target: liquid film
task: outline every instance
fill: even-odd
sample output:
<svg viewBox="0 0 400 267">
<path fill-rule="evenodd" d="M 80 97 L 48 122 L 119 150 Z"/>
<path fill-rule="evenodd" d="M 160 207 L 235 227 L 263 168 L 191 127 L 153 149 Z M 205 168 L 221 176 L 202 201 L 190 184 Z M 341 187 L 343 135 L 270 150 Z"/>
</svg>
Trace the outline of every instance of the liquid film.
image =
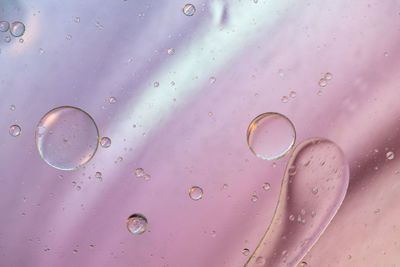
<svg viewBox="0 0 400 267">
<path fill-rule="evenodd" d="M 79 108 L 67 106 L 62 106 L 51 110 L 42 117 L 36 127 L 35 136 L 37 148 L 39 153 L 43 160 L 51 166 L 58 169 L 65 170 L 73 170 L 83 166 L 90 161 L 95 154 L 97 150 L 99 142 L 99 133 L 96 124 L 90 115 Z"/>
<path fill-rule="evenodd" d="M 286 155 L 293 146 L 295 142 L 296 134 L 294 125 L 287 117 L 281 114 L 280 113 L 264 113 L 256 117 L 250 124 L 247 131 L 247 142 L 250 149 L 257 157 L 266 160 L 273 160 L 278 159 Z"/>
<path fill-rule="evenodd" d="M 254 253 L 245 266 L 296 266 L 310 249 L 324 231 L 338 210 L 346 194 L 349 181 L 349 166 L 340 148 L 334 142 L 321 138 L 313 138 L 303 142 L 296 147 L 287 164 L 282 184 L 280 198 L 272 221 Z M 259 256 L 265 258 L 265 264 L 260 265 L 256 260 Z"/>
</svg>

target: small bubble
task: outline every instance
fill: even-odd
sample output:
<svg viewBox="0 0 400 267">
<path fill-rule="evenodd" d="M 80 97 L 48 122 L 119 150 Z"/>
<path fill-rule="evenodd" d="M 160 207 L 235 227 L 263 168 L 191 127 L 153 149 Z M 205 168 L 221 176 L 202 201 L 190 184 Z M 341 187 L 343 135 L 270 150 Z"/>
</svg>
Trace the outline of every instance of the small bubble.
<svg viewBox="0 0 400 267">
<path fill-rule="evenodd" d="M 20 43 L 23 43 L 24 41 L 23 37 L 22 39 L 21 37 L 19 40 Z"/>
<path fill-rule="evenodd" d="M 80 21 L 80 17 L 74 17 L 73 20 L 75 23 L 79 23 Z"/>
<path fill-rule="evenodd" d="M 78 251 L 77 249 L 73 249 L 73 251 L 71 251 L 75 254 L 79 252 Z"/>
<path fill-rule="evenodd" d="M 317 188 L 316 186 L 312 188 L 312 192 L 314 195 L 318 194 L 318 186 Z"/>
<path fill-rule="evenodd" d="M 222 189 L 226 190 L 227 188 L 228 190 L 229 185 L 227 184 L 223 184 Z"/>
<path fill-rule="evenodd" d="M 39 54 L 44 54 L 45 52 L 45 50 L 41 48 L 39 48 L 38 52 L 39 50 Z"/>
<path fill-rule="evenodd" d="M 183 13 L 187 16 L 193 16 L 195 14 L 196 10 L 195 6 L 193 4 L 187 3 L 189 4 L 185 4 L 183 8 Z"/>
<path fill-rule="evenodd" d="M 274 167 L 275 169 L 277 165 L 274 161 L 272 164 L 273 169 Z"/>
<path fill-rule="evenodd" d="M 316 216 L 316 212 L 314 211 L 315 210 L 311 211 L 311 217 L 315 217 Z"/>
<path fill-rule="evenodd" d="M 260 256 L 256 258 L 256 264 L 260 265 L 264 265 L 266 262 L 264 258 Z"/>
<path fill-rule="evenodd" d="M 67 40 L 71 40 L 72 39 L 72 35 L 68 34 L 67 33 L 66 38 Z"/>
<path fill-rule="evenodd" d="M 76 190 L 79 191 L 81 190 L 81 186 L 76 186 Z"/>
<path fill-rule="evenodd" d="M 25 26 L 22 22 L 16 21 L 10 25 L 10 33 L 15 37 L 19 37 L 23 35 L 25 31 Z"/>
<path fill-rule="evenodd" d="M 143 177 L 143 176 L 145 173 L 143 168 L 136 168 L 134 172 L 135 176 L 139 178 Z"/>
<path fill-rule="evenodd" d="M 95 177 L 101 180 L 102 178 L 102 173 L 100 172 L 96 172 L 95 175 Z"/>
<path fill-rule="evenodd" d="M 289 94 L 289 95 L 291 98 L 295 98 L 296 96 L 296 92 L 295 91 L 291 91 Z"/>
<path fill-rule="evenodd" d="M 318 90 L 317 93 L 318 96 L 320 96 L 324 93 L 323 92 L 322 90 Z"/>
<path fill-rule="evenodd" d="M 257 4 L 258 2 L 258 0 L 253 0 L 253 2 Z"/>
<path fill-rule="evenodd" d="M 262 187 L 265 191 L 271 190 L 270 189 L 271 187 L 269 183 L 267 183 L 267 182 L 263 184 Z"/>
<path fill-rule="evenodd" d="M 389 160 L 393 160 L 395 156 L 394 153 L 395 152 L 390 151 L 386 153 L 386 158 Z"/>
<path fill-rule="evenodd" d="M 16 109 L 15 105 L 10 105 L 9 109 L 12 111 L 14 111 Z"/>
<path fill-rule="evenodd" d="M 379 214 L 381 210 L 379 208 L 375 210 L 374 213 L 375 214 Z"/>
<path fill-rule="evenodd" d="M 189 195 L 192 200 L 198 200 L 202 199 L 203 195 L 203 189 L 201 187 L 197 186 L 192 186 L 189 190 Z"/>
<path fill-rule="evenodd" d="M 16 137 L 20 135 L 21 133 L 21 129 L 19 125 L 13 125 L 9 127 L 9 133 L 11 136 Z"/>
<path fill-rule="evenodd" d="M 5 41 L 3 42 L 9 43 L 11 41 L 11 37 L 9 35 L 5 35 L 7 36 L 4 36 L 3 40 Z"/>
<path fill-rule="evenodd" d="M 352 255 L 349 254 L 347 257 L 349 260 L 352 258 Z"/>
<path fill-rule="evenodd" d="M 248 256 L 250 252 L 251 251 L 247 248 L 245 248 L 241 251 L 243 255 Z"/>
<path fill-rule="evenodd" d="M 108 137 L 103 137 L 100 139 L 100 143 L 101 147 L 106 148 L 110 147 L 111 145 L 111 139 Z"/>
<path fill-rule="evenodd" d="M 9 22 L 7 21 L 0 21 L 0 32 L 7 32 L 9 30 L 10 26 Z"/>
<path fill-rule="evenodd" d="M 296 173 L 296 166 L 293 165 L 288 168 L 288 172 L 289 176 L 294 176 Z"/>
<path fill-rule="evenodd" d="M 99 30 L 103 30 L 104 28 L 104 27 L 98 20 L 97 22 L 96 20 L 95 25 Z"/>
<path fill-rule="evenodd" d="M 307 267 L 308 266 L 307 262 L 304 261 L 300 263 L 299 267 Z"/>
<path fill-rule="evenodd" d="M 282 104 L 283 103 L 287 103 L 288 101 L 288 97 L 286 96 L 282 96 L 281 99 Z"/>
<path fill-rule="evenodd" d="M 159 87 L 159 82 L 155 81 L 157 82 L 154 82 L 154 85 L 153 83 L 154 87 Z"/>
<path fill-rule="evenodd" d="M 327 84 L 327 80 L 325 78 L 321 78 L 318 83 L 321 87 L 325 87 Z"/>
<path fill-rule="evenodd" d="M 149 174 L 145 173 L 142 175 L 142 176 L 145 181 L 147 181 L 151 180 L 151 176 Z"/>
<path fill-rule="evenodd" d="M 389 56 L 389 53 L 388 52 L 384 52 L 384 56 L 387 57 Z"/>
<path fill-rule="evenodd" d="M 210 234 L 211 236 L 211 237 L 215 238 L 216 236 L 216 232 L 214 229 L 213 232 L 212 230 Z"/>
<path fill-rule="evenodd" d="M 108 98 L 108 102 L 111 104 L 115 104 L 117 101 L 117 99 L 113 96 L 112 96 Z"/>
<path fill-rule="evenodd" d="M 174 80 L 173 82 L 172 80 L 170 83 L 171 86 L 174 86 L 175 84 Z"/>
<path fill-rule="evenodd" d="M 94 248 L 96 246 L 94 244 L 90 244 L 89 247 L 90 248 Z"/>
<path fill-rule="evenodd" d="M 126 221 L 127 228 L 129 232 L 135 235 L 139 235 L 144 233 L 147 229 L 148 227 L 148 223 L 147 219 L 144 215 L 140 214 L 131 214 Z"/>
<path fill-rule="evenodd" d="M 258 198 L 259 197 L 255 194 L 253 194 L 251 198 L 252 203 L 253 202 L 257 202 Z"/>
<path fill-rule="evenodd" d="M 332 75 L 330 72 L 326 72 L 324 75 L 324 77 L 327 81 L 331 80 L 333 76 Z"/>
<path fill-rule="evenodd" d="M 291 221 L 294 221 L 295 219 L 295 217 L 292 213 L 289 217 L 290 222 Z"/>
<path fill-rule="evenodd" d="M 175 52 L 174 48 L 168 48 L 167 51 L 168 55 L 174 55 L 175 53 Z"/>
<path fill-rule="evenodd" d="M 280 70 L 279 68 L 278 73 L 280 77 L 284 77 L 285 75 L 284 71 L 281 69 Z"/>
<path fill-rule="evenodd" d="M 216 78 L 212 76 L 212 77 L 209 78 L 209 82 L 210 84 L 214 84 L 216 82 Z"/>
<path fill-rule="evenodd" d="M 305 209 L 301 209 L 300 213 L 301 215 L 305 215 L 306 213 Z"/>
</svg>

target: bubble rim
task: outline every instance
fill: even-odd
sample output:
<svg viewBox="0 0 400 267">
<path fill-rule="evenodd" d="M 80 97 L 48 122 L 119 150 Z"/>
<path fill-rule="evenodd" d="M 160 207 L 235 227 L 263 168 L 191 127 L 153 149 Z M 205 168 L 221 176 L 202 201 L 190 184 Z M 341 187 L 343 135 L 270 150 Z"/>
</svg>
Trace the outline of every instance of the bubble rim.
<svg viewBox="0 0 400 267">
<path fill-rule="evenodd" d="M 276 112 L 266 112 L 260 114 L 253 119 L 250 123 L 247 129 L 246 135 L 247 143 L 248 147 L 253 154 L 258 158 L 262 159 L 263 160 L 270 160 L 268 161 L 276 160 L 280 159 L 286 156 L 293 148 L 296 142 L 297 136 L 297 134 L 295 126 L 291 120 L 286 116 L 280 113 Z M 292 127 L 294 135 L 293 139 L 289 146 L 288 145 L 287 151 L 278 155 L 274 157 L 262 157 L 257 153 L 256 153 L 250 145 L 250 134 L 256 123 L 258 121 L 262 118 L 270 115 L 277 115 L 282 117 L 288 121 Z"/>
<path fill-rule="evenodd" d="M 78 169 L 84 166 L 92 160 L 92 159 L 96 154 L 99 146 L 99 142 L 100 136 L 98 127 L 95 121 L 92 116 L 91 117 L 89 113 L 82 109 L 77 107 L 65 105 L 66 106 L 59 106 L 52 109 L 45 113 L 40 119 L 36 125 L 35 130 L 35 142 L 36 148 L 40 156 L 43 160 L 45 162 L 50 166 L 56 169 L 66 171 L 70 171 Z M 60 168 L 53 165 L 48 162 L 43 156 L 38 146 L 38 135 L 37 130 L 39 126 L 41 121 L 49 114 L 56 110 L 63 108 L 70 108 L 78 110 L 86 114 L 94 124 L 97 134 L 97 138 L 96 147 L 94 150 L 93 154 L 91 156 L 85 163 L 81 164 L 74 168 L 64 169 L 66 168 Z"/>
</svg>

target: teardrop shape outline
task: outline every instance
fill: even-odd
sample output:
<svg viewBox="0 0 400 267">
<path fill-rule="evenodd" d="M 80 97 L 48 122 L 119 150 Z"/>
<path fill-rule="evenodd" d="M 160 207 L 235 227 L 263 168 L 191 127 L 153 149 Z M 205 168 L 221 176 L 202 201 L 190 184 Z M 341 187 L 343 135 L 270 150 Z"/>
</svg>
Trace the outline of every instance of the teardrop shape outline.
<svg viewBox="0 0 400 267">
<path fill-rule="evenodd" d="M 335 144 L 344 157 L 345 157 L 343 150 L 334 142 L 326 138 L 318 137 L 313 137 L 305 140 L 300 143 L 293 149 L 285 167 L 284 174 L 282 181 L 278 199 L 273 216 L 265 232 L 257 246 L 243 267 L 248 267 L 251 261 L 256 259 L 256 254 L 266 238 L 268 237 L 269 231 L 274 221 L 277 214 L 278 209 L 280 206 L 284 190 L 283 186 L 288 179 L 289 175 L 287 175 L 290 167 L 296 158 L 297 154 L 296 152 L 302 149 L 311 142 L 327 141 Z M 339 210 L 344 200 L 348 190 L 349 178 L 347 181 L 346 188 L 340 197 L 341 199 L 339 203 L 337 203 L 336 208 L 331 217 L 321 231 L 318 236 L 309 247 L 302 257 L 296 262 L 295 266 L 302 262 L 305 257 L 318 241 L 324 233 L 327 228 Z M 347 168 L 344 168 L 344 177 L 350 177 L 349 165 L 347 165 Z"/>
</svg>

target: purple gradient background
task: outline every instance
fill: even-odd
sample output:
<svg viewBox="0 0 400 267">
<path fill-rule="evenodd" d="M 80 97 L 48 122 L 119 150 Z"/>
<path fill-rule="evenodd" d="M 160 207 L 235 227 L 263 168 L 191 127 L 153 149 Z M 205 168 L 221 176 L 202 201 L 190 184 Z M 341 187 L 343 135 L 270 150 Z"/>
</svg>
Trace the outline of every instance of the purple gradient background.
<svg viewBox="0 0 400 267">
<path fill-rule="evenodd" d="M 0 212 L 0 266 L 191 266 L 242 266 L 248 258 L 239 252 L 246 247 L 253 251 L 272 218 L 287 157 L 277 161 L 277 168 L 255 157 L 246 146 L 246 129 L 252 118 L 263 112 L 279 112 L 289 117 L 296 127 L 298 143 L 309 137 L 320 136 L 333 140 L 343 149 L 349 161 L 351 177 L 349 192 L 341 209 L 323 236 L 306 257 L 309 266 L 400 266 L 398 198 L 400 192 L 399 165 L 399 57 L 400 1 L 263 1 L 193 1 L 198 10 L 193 17 L 183 16 L 181 9 L 185 1 L 73 1 L 63 2 L 39 1 L 31 2 L 0 0 L 0 20 L 23 21 L 26 26 L 23 44 L 14 37 L 10 44 L 1 40 L 8 34 L 0 33 L 0 109 Z M 50 167 L 38 155 L 34 141 L 36 123 L 50 109 L 64 104 L 82 108 L 94 118 L 102 136 L 109 136 L 113 143 L 109 149 L 101 149 L 87 166 L 76 171 L 64 172 Z M 126 231 L 125 218 L 138 211 L 149 219 L 149 231 L 140 236 L 132 236 Z M 198 202 L 190 200 L 187 193 L 192 184 L 204 188 L 204 198 Z M 319 78 L 328 71 L 334 75 L 321 96 L 317 95 Z M 141 167 L 153 177 L 149 182 L 134 178 L 133 169 Z M 9 135 L 7 127 L 16 123 L 22 127 L 22 135 L 16 138 Z M 298 95 L 285 104 L 279 99 L 293 90 Z M 386 148 L 397 153 L 394 161 L 385 160 Z M 272 190 L 263 193 L 263 182 L 271 182 Z M 95 171 L 103 172 L 103 182 L 94 178 Z M 119 101 L 112 106 L 106 101 L 114 95 Z M 255 204 L 249 200 L 255 191 L 260 198 Z M 176 50 L 171 57 L 165 52 L 170 46 Z M 216 83 L 209 84 L 209 76 L 216 76 Z M 73 181 L 82 187 L 81 191 L 74 190 Z M 153 88 L 154 81 L 160 81 L 160 87 Z M 11 103 L 17 107 L 15 111 L 8 110 Z M 124 157 L 122 162 L 114 163 L 118 156 Z M 73 21 L 75 16 L 80 17 L 80 24 Z M 209 233 L 215 230 L 217 234 L 214 239 Z M 230 185 L 225 191 L 221 189 L 225 183 Z"/>
</svg>

